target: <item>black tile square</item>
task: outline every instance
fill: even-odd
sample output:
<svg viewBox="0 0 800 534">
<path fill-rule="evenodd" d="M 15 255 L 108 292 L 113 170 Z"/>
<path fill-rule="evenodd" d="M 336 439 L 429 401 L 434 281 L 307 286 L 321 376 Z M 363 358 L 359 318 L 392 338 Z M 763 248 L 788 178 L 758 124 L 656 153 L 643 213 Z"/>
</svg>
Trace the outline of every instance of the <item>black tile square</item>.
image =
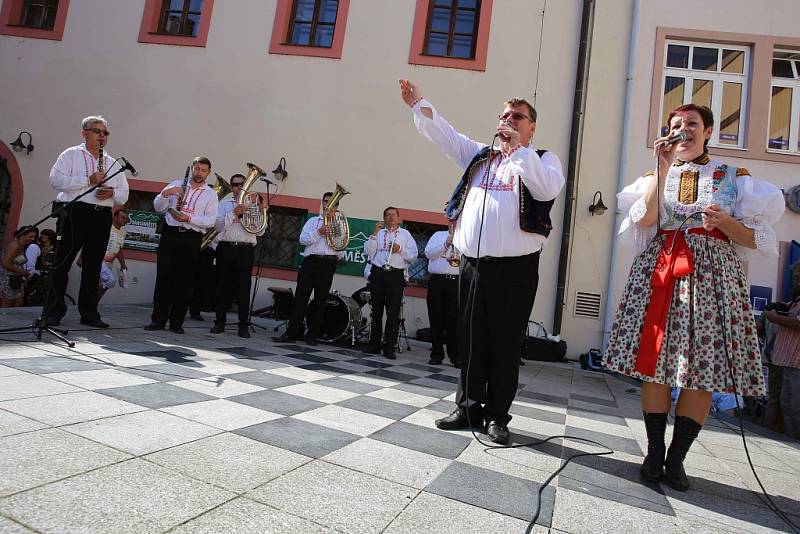
<svg viewBox="0 0 800 534">
<path fill-rule="evenodd" d="M 447 364 L 442 364 L 437 366 L 424 364 L 411 363 L 403 364 L 403 367 L 407 367 L 423 371 L 426 371 L 433 374 L 441 372 L 443 367 L 446 367 Z"/>
<path fill-rule="evenodd" d="M 427 377 L 429 379 L 451 384 L 458 384 L 461 379 L 457 376 L 453 376 L 442 374 L 433 374 Z"/>
<path fill-rule="evenodd" d="M 43 374 L 92 370 L 107 369 L 112 368 L 108 365 L 106 365 L 66 358 L 48 357 L 37 357 L 35 358 L 15 358 L 2 360 L 2 365 L 35 374 Z"/>
<path fill-rule="evenodd" d="M 569 399 L 565 397 L 562 397 L 525 390 L 521 390 L 516 394 L 520 397 L 531 399 L 541 402 L 546 402 L 558 406 L 567 406 Z"/>
<path fill-rule="evenodd" d="M 297 384 L 302 382 L 290 378 L 257 370 L 235 374 L 225 375 L 229 378 L 237 381 L 270 389 L 275 389 L 286 386 Z"/>
<path fill-rule="evenodd" d="M 270 359 L 271 355 L 275 357 L 276 353 L 269 352 L 251 348 L 249 347 L 231 347 L 227 348 L 219 349 L 232 355 L 236 358 L 259 360 Z"/>
<path fill-rule="evenodd" d="M 564 424 L 566 421 L 566 417 L 564 414 L 516 404 L 512 404 L 510 411 L 511 416 L 516 415 L 528 418 L 560 424 Z"/>
<path fill-rule="evenodd" d="M 638 442 L 634 439 L 617 436 L 568 425 L 565 430 L 566 435 L 578 437 L 594 441 L 603 445 L 615 451 L 623 452 L 637 456 L 644 456 Z"/>
<path fill-rule="evenodd" d="M 139 405 L 154 409 L 211 400 L 216 400 L 218 398 L 162 382 L 122 387 L 95 391 L 102 394 Z"/>
<path fill-rule="evenodd" d="M 618 408 L 616 401 L 594 397 L 573 393 L 570 394 L 570 399 L 577 400 L 588 403 L 592 404 Z"/>
<path fill-rule="evenodd" d="M 369 358 L 356 358 L 350 361 L 367 367 L 377 368 L 381 368 L 392 367 L 393 364 L 383 361 L 379 361 Z"/>
<path fill-rule="evenodd" d="M 395 420 L 399 420 L 404 418 L 419 410 L 419 408 L 378 398 L 359 396 L 336 403 L 336 405 Z"/>
<path fill-rule="evenodd" d="M 360 382 L 341 377 L 333 377 L 328 379 L 318 380 L 313 383 L 354 393 L 363 394 L 378 390 L 384 388 L 381 386 Z"/>
<path fill-rule="evenodd" d="M 372 434 L 370 438 L 443 458 L 454 459 L 459 456 L 467 446 L 471 440 L 459 435 L 400 421 L 398 421 Z"/>
<path fill-rule="evenodd" d="M 387 369 L 376 369 L 371 371 L 367 371 L 363 374 L 385 378 L 390 380 L 394 380 L 406 382 L 419 378 L 418 376 L 406 374 Z"/>
<path fill-rule="evenodd" d="M 287 417 L 266 422 L 236 430 L 233 433 L 310 457 L 319 458 L 337 450 L 359 439 L 359 436 L 307 422 Z"/>
<path fill-rule="evenodd" d="M 130 353 L 132 354 L 160 360 L 164 360 L 171 363 L 180 363 L 193 362 L 196 354 L 179 351 L 170 349 L 170 350 L 141 351 Z"/>
<path fill-rule="evenodd" d="M 452 388 L 442 389 L 444 388 L 437 388 L 411 383 L 402 383 L 392 387 L 394 389 L 425 396 L 440 398 L 448 396 L 452 393 Z M 444 383 L 441 387 L 446 387 Z"/>
<path fill-rule="evenodd" d="M 457 461 L 451 464 L 435 479 L 426 487 L 425 491 L 499 513 L 527 521 L 532 521 L 536 502 L 539 498 L 538 493 L 541 484 Z M 556 490 L 552 487 L 546 487 L 542 493 L 541 511 L 536 523 L 547 527 L 551 525 Z"/>
<path fill-rule="evenodd" d="M 338 367 L 334 364 L 316 363 L 310 364 L 297 366 L 304 369 L 328 373 L 332 373 L 338 375 L 357 374 L 360 372 L 355 370 Z"/>
<path fill-rule="evenodd" d="M 205 378 L 213 375 L 194 369 L 170 363 L 164 363 L 151 365 L 134 367 L 117 367 L 116 369 L 120 371 L 129 373 L 146 378 L 166 382 L 197 378 Z"/>
<path fill-rule="evenodd" d="M 315 347 L 303 346 L 295 344 L 275 344 L 276 347 L 285 350 L 289 350 L 295 352 L 299 352 L 303 353 L 314 352 L 321 350 Z"/>
<path fill-rule="evenodd" d="M 271 412 L 289 416 L 308 411 L 324 406 L 325 404 L 317 401 L 273 390 L 264 390 L 226 398 L 226 400 L 239 403 Z"/>
<path fill-rule="evenodd" d="M 334 359 L 321 356 L 315 354 L 305 353 L 290 353 L 288 354 L 284 354 L 285 357 L 289 357 L 311 363 L 324 363 L 338 361 Z"/>
<path fill-rule="evenodd" d="M 354 358 L 358 358 L 362 356 L 362 352 L 346 349 L 337 349 L 333 350 L 329 350 L 326 352 L 330 352 L 338 354 L 347 356 L 351 356 Z"/>
</svg>

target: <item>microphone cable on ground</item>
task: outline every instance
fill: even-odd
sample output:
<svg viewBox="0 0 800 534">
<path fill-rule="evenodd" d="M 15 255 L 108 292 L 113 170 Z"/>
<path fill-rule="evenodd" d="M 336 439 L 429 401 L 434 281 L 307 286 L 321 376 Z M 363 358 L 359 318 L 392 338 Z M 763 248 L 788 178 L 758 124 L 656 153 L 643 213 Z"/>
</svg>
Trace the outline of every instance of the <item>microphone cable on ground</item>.
<svg viewBox="0 0 800 534">
<path fill-rule="evenodd" d="M 465 371 L 464 390 L 466 406 L 464 408 L 470 430 L 475 440 L 485 447 L 484 452 L 494 449 L 510 449 L 526 447 L 533 448 L 555 439 L 571 440 L 600 447 L 608 450 L 600 452 L 586 452 L 574 454 L 566 458 L 558 469 L 553 472 L 540 486 L 537 492 L 537 499 L 532 518 L 529 523 L 525 533 L 531 533 L 541 512 L 541 503 L 543 491 L 558 474 L 565 469 L 570 462 L 578 457 L 612 455 L 615 451 L 606 445 L 584 438 L 566 435 L 547 436 L 543 439 L 508 445 L 502 445 L 483 441 L 475 430 L 470 419 L 470 397 L 468 391 L 473 348 L 474 334 L 473 321 L 477 286 L 479 279 L 480 247 L 485 216 L 486 200 L 489 184 L 489 174 L 494 156 L 494 145 L 497 135 L 495 135 L 490 146 L 486 170 L 482 179 L 485 185 L 480 217 L 477 248 L 475 260 L 475 275 L 471 281 L 469 289 L 469 300 L 470 306 L 468 323 L 470 327 L 469 346 Z M 461 287 L 459 283 L 459 300 L 461 300 Z"/>
</svg>

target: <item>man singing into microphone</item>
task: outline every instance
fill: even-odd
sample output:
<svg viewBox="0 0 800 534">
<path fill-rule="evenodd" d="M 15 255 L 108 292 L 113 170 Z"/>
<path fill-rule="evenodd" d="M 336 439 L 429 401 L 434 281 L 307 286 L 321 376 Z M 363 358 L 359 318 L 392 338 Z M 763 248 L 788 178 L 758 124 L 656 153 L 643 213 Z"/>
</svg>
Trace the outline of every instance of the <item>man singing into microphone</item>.
<svg viewBox="0 0 800 534">
<path fill-rule="evenodd" d="M 518 367 L 526 325 L 532 309 L 538 283 L 539 256 L 551 228 L 549 210 L 564 184 L 561 161 L 553 152 L 534 149 L 531 143 L 536 127 L 536 111 L 526 100 L 517 98 L 506 101 L 497 128 L 500 150 L 472 140 L 456 131 L 421 94 L 419 88 L 407 80 L 400 80 L 401 99 L 412 109 L 415 123 L 420 133 L 436 145 L 465 172 L 444 212 L 449 220 L 456 222 L 454 245 L 461 253 L 459 302 L 461 375 L 454 413 L 435 422 L 438 428 L 447 430 L 486 425 L 485 430 L 491 441 L 503 444 L 509 441 L 509 411 L 517 390 L 519 371 Z"/>
<path fill-rule="evenodd" d="M 64 298 L 70 268 L 78 252 L 82 250 L 83 261 L 78 306 L 81 324 L 107 329 L 108 324 L 101 320 L 97 307 L 101 265 L 106 251 L 112 220 L 112 206 L 126 203 L 130 191 L 124 171 L 111 178 L 92 193 L 84 196 L 60 214 L 58 226 L 61 239 L 53 265 L 53 290 L 47 295 L 44 313 L 48 326 L 58 326 L 67 309 Z M 59 192 L 55 203 L 63 203 L 72 201 L 105 178 L 120 170 L 120 164 L 103 151 L 110 135 L 106 119 L 101 116 L 90 116 L 83 119 L 81 131 L 84 143 L 70 148 L 61 153 L 50 171 L 50 185 Z"/>
</svg>

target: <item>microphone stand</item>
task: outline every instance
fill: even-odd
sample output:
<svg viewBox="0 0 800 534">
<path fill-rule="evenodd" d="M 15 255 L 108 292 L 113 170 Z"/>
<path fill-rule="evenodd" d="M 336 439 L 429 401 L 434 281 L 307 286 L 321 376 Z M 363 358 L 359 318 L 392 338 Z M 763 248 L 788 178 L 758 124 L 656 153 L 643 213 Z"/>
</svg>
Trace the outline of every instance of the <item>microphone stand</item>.
<svg viewBox="0 0 800 534">
<path fill-rule="evenodd" d="M 260 275 L 263 264 L 263 260 L 264 248 L 262 248 L 261 258 L 259 258 L 255 281 L 252 285 L 252 292 L 249 305 L 248 314 L 248 320 L 247 324 L 251 332 L 255 333 L 255 327 L 259 328 L 266 331 L 268 328 L 257 324 L 252 321 L 253 311 L 255 301 L 258 289 L 260 279 Z M 264 235 L 270 235 L 270 230 L 271 215 L 270 212 L 270 186 L 272 182 L 268 180 L 264 180 L 267 185 L 266 204 L 267 202 L 267 227 Z"/>
<path fill-rule="evenodd" d="M 67 339 L 68 330 L 56 328 L 47 325 L 46 314 L 48 306 L 53 304 L 50 300 L 53 289 L 54 272 L 56 268 L 55 260 L 57 260 L 62 238 L 62 224 L 56 223 L 56 242 L 54 252 L 54 265 L 49 276 L 45 293 L 45 298 L 40 315 L 29 326 L 0 329 L 0 334 L 17 333 L 31 331 L 40 342 L 45 331 L 62 341 L 70 348 L 74 347 L 75 343 Z M 128 165 L 121 165 L 117 163 L 119 168 L 112 174 L 105 177 L 86 191 L 70 201 L 61 203 L 54 202 L 52 211 L 47 215 L 32 225 L 36 227 L 51 218 L 58 218 L 63 214 L 68 213 L 72 206 L 80 199 L 93 192 L 113 177 L 128 169 Z"/>
</svg>

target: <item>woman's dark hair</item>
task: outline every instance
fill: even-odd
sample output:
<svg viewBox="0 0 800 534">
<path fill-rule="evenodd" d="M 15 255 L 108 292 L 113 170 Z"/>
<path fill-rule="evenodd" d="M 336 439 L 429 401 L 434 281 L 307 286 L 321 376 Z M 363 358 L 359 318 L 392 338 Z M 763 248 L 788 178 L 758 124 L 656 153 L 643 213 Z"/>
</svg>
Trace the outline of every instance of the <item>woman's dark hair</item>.
<svg viewBox="0 0 800 534">
<path fill-rule="evenodd" d="M 673 109 L 668 116 L 667 125 L 669 126 L 673 117 L 682 112 L 694 111 L 699 114 L 703 123 L 703 130 L 714 126 L 714 122 L 713 111 L 706 106 L 702 106 L 695 104 L 686 104 Z M 709 141 L 707 138 L 704 143 L 704 152 L 708 151 L 707 147 Z"/>
<path fill-rule="evenodd" d="M 41 236 L 47 236 L 49 241 L 51 245 L 54 245 L 56 240 L 56 236 L 55 232 L 51 229 L 45 229 L 41 231 Z"/>
<path fill-rule="evenodd" d="M 19 229 L 15 232 L 14 237 L 17 239 L 27 234 L 31 233 L 35 233 L 38 238 L 39 232 L 38 227 L 27 225 L 29 226 L 24 226 Z"/>
</svg>

